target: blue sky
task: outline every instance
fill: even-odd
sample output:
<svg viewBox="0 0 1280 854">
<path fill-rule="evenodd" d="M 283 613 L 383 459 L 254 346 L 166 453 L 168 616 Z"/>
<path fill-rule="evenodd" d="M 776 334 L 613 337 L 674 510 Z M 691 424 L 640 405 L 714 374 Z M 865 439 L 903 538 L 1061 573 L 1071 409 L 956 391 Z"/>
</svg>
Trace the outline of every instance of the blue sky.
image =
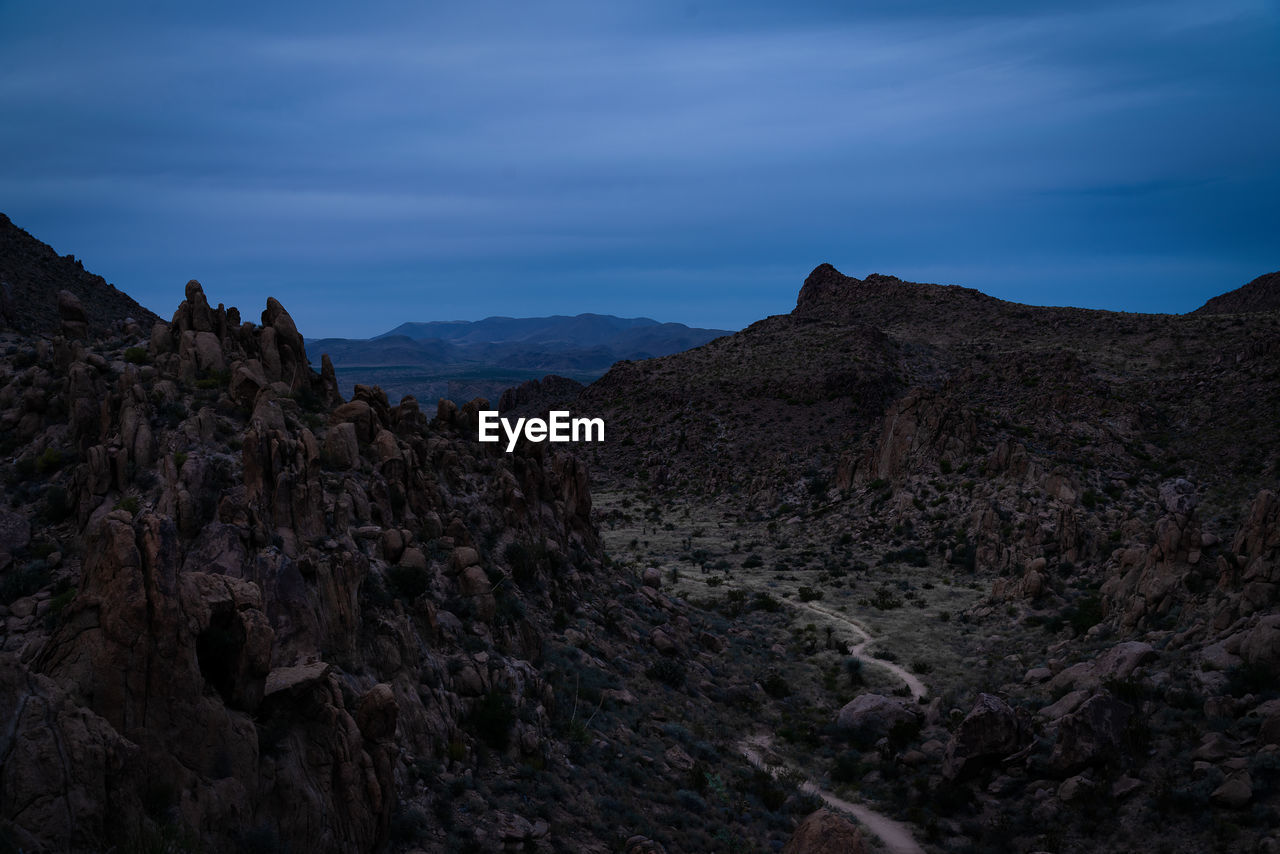
<svg viewBox="0 0 1280 854">
<path fill-rule="evenodd" d="M 375 335 L 401 322 L 593 311 L 733 329 L 791 308 L 805 274 L 824 260 L 855 276 L 881 271 L 914 280 L 962 284 L 1014 301 L 1141 311 L 1185 311 L 1280 264 L 1280 5 L 1274 0 L 1195 2 L 701 2 L 418 2 L 217 4 L 0 1 L 0 212 L 167 317 L 190 277 L 202 280 L 209 296 L 255 316 L 269 294 L 280 298 L 309 337 Z"/>
</svg>

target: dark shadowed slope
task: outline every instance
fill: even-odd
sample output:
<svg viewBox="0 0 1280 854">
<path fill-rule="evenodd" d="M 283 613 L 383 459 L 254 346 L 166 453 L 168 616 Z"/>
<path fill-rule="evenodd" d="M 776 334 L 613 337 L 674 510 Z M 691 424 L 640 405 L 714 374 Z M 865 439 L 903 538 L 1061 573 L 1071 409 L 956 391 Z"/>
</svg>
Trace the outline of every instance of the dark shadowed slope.
<svg viewBox="0 0 1280 854">
<path fill-rule="evenodd" d="M 58 291 L 66 289 L 79 298 L 91 327 L 100 333 L 119 321 L 131 317 L 147 330 L 159 317 L 97 275 L 88 272 L 73 255 L 60 256 L 53 249 L 14 224 L 0 212 L 0 328 L 10 328 L 26 332 L 54 333 L 59 329 Z"/>
</svg>

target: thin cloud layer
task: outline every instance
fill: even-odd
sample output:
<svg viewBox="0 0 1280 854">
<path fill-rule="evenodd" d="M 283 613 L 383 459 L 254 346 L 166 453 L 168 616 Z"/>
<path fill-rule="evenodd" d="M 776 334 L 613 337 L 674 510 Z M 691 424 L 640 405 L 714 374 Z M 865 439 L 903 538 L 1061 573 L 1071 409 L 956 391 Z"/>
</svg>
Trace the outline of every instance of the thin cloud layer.
<svg viewBox="0 0 1280 854">
<path fill-rule="evenodd" d="M 1267 3 L 976 4 L 843 4 L 374 3 L 359 10 L 315 3 L 177 11 L 166 6 L 0 5 L 0 114 L 0 210 L 165 315 L 193 275 L 218 299 L 255 307 L 270 293 L 282 299 L 310 335 L 366 335 L 386 330 L 393 321 L 598 310 L 732 328 L 790 308 L 801 277 L 822 260 L 857 276 L 873 271 L 971 285 L 1011 300 L 1178 312 L 1277 266 L 1280 129 L 1274 93 L 1280 90 L 1280 12 Z"/>
</svg>

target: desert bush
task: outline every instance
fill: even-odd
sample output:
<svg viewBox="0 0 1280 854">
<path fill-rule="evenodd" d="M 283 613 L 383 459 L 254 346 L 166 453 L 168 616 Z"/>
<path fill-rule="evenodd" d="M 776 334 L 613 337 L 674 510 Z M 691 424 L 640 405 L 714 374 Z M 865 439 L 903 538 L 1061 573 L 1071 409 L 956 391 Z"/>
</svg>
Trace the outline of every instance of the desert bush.
<svg viewBox="0 0 1280 854">
<path fill-rule="evenodd" d="M 873 596 L 870 600 L 866 600 L 870 606 L 874 607 L 880 610 L 889 610 L 898 608 L 903 606 L 903 600 L 886 586 L 883 585 L 876 588 Z"/>
<path fill-rule="evenodd" d="M 1064 611 L 1063 616 L 1067 623 L 1073 628 L 1077 635 L 1082 635 L 1103 619 L 1103 611 L 1101 598 L 1096 594 L 1089 594 L 1078 599 L 1074 602 Z"/>
<path fill-rule="evenodd" d="M 886 552 L 878 562 L 882 565 L 893 563 L 904 563 L 916 567 L 925 567 L 929 565 L 926 553 L 922 548 L 915 546 L 909 546 L 903 548 Z"/>
<path fill-rule="evenodd" d="M 493 688 L 473 708 L 467 720 L 468 724 L 479 738 L 496 750 L 505 750 L 509 742 L 510 731 L 515 721 L 515 705 L 510 696 L 498 688 Z"/>
<path fill-rule="evenodd" d="M 411 602 L 415 600 L 428 589 L 430 581 L 429 571 L 421 567 L 413 567 L 402 565 L 396 565 L 388 568 L 387 577 L 392 593 L 396 598 Z"/>
<path fill-rule="evenodd" d="M 783 677 L 778 672 L 770 672 L 762 682 L 762 687 L 769 696 L 775 699 L 782 699 L 791 695 L 792 689 Z"/>
<path fill-rule="evenodd" d="M 653 661 L 645 671 L 645 675 L 652 679 L 663 683 L 673 688 L 679 688 L 684 685 L 686 677 L 685 668 L 678 660 L 670 658 L 658 658 Z"/>
<path fill-rule="evenodd" d="M 0 584 L 0 603 L 8 605 L 17 600 L 33 594 L 42 589 L 50 583 L 51 577 L 50 572 L 44 560 L 38 560 L 30 563 L 22 569 L 12 570 L 6 574 Z"/>
<path fill-rule="evenodd" d="M 772 613 L 780 612 L 783 606 L 782 603 L 766 591 L 758 591 L 753 595 L 750 605 L 750 610 L 761 610 Z"/>
</svg>

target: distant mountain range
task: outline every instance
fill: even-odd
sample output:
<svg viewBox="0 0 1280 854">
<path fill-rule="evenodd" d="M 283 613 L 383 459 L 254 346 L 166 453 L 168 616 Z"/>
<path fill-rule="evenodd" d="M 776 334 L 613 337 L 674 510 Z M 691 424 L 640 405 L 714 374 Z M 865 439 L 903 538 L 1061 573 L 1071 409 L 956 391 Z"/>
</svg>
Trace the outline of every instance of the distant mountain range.
<svg viewBox="0 0 1280 854">
<path fill-rule="evenodd" d="M 556 315 L 536 318 L 489 317 L 479 321 L 407 322 L 371 339 L 324 338 L 306 340 L 307 351 L 315 361 L 327 352 L 336 367 L 341 388 L 348 394 L 356 382 L 381 385 L 393 399 L 409 393 L 427 402 L 443 396 L 462 403 L 478 395 L 496 400 L 503 389 L 554 372 L 586 383 L 596 379 L 618 361 L 654 358 L 684 351 L 732 333 L 726 330 L 689 327 L 680 323 L 662 323 L 649 318 L 628 318 L 586 313 L 573 316 Z"/>
</svg>

